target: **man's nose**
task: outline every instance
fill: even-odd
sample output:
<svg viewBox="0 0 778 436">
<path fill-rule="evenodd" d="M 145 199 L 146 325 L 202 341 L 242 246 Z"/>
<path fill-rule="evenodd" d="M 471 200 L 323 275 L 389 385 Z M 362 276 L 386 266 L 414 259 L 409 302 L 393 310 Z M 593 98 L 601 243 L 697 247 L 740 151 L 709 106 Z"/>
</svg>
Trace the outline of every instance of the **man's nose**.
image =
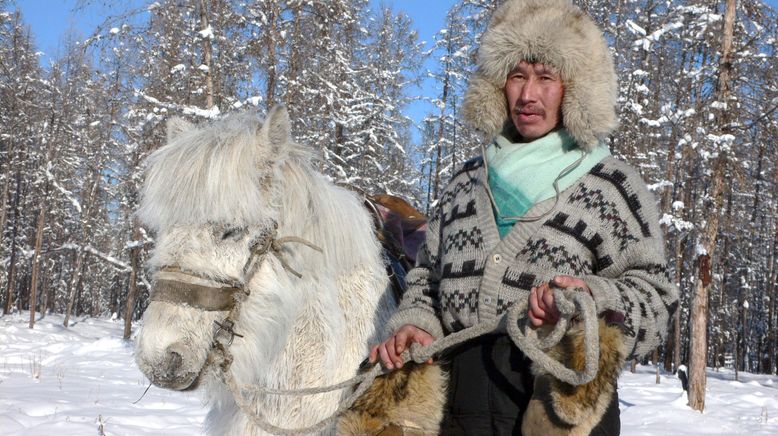
<svg viewBox="0 0 778 436">
<path fill-rule="evenodd" d="M 522 104 L 533 102 L 537 100 L 537 88 L 538 84 L 536 78 L 529 76 L 523 86 L 520 95 L 520 97 Z"/>
</svg>

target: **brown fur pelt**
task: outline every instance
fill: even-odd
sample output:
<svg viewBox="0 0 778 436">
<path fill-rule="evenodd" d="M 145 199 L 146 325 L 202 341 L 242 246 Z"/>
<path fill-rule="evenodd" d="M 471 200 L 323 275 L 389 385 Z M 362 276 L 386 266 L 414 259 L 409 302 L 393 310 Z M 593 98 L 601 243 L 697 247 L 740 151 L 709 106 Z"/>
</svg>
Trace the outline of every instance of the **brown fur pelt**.
<svg viewBox="0 0 778 436">
<path fill-rule="evenodd" d="M 532 370 L 535 375 L 534 392 L 522 421 L 522 434 L 526 436 L 589 435 L 591 431 L 601 420 L 612 398 L 626 354 L 621 328 L 607 323 L 600 319 L 599 330 L 599 340 L 600 352 L 598 372 L 594 380 L 584 385 L 574 386 L 558 380 L 534 364 Z M 572 327 L 559 344 L 552 348 L 549 355 L 569 367 L 578 371 L 584 370 L 585 362 L 583 327 L 579 324 Z"/>
<path fill-rule="evenodd" d="M 437 435 L 446 399 L 447 378 L 444 372 L 437 364 L 429 365 L 406 364 L 403 368 L 376 379 L 370 389 L 357 400 L 350 410 L 339 419 L 337 435 L 379 435 L 383 436 L 398 435 Z"/>
</svg>

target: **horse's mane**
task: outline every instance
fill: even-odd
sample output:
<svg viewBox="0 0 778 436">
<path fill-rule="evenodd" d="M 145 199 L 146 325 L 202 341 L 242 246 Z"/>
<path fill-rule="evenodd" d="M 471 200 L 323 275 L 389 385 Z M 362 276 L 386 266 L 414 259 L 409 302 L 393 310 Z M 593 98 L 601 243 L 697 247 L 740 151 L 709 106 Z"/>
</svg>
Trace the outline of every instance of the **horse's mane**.
<svg viewBox="0 0 778 436">
<path fill-rule="evenodd" d="M 316 243 L 327 251 L 324 256 L 313 256 L 314 260 L 320 258 L 324 261 L 323 267 L 331 271 L 347 271 L 382 262 L 375 257 L 380 250 L 379 245 L 373 233 L 373 224 L 361 200 L 357 194 L 330 183 L 308 166 L 291 164 L 281 168 L 284 184 L 282 220 L 285 225 L 283 233 L 303 237 Z M 385 274 L 382 269 L 378 275 Z"/>
<path fill-rule="evenodd" d="M 145 224 L 157 230 L 177 225 L 200 225 L 208 223 L 236 226 L 247 226 L 278 217 L 267 215 L 278 209 L 278 199 L 268 179 L 273 172 L 272 168 L 289 160 L 308 166 L 313 156 L 311 150 L 291 141 L 274 148 L 262 130 L 262 120 L 253 113 L 239 113 L 196 127 L 184 122 L 180 133 L 169 134 L 168 144 L 152 154 L 147 161 L 146 180 L 143 187 L 141 204 L 137 214 Z"/>
</svg>

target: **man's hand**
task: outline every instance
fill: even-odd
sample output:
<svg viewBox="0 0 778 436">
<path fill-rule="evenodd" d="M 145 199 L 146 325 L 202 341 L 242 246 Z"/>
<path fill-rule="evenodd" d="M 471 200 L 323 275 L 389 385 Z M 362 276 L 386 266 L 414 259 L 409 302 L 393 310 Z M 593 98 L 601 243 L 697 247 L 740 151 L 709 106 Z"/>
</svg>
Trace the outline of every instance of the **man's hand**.
<svg viewBox="0 0 778 436">
<path fill-rule="evenodd" d="M 369 357 L 369 363 L 375 363 L 379 356 L 384 366 L 389 369 L 401 368 L 403 364 L 401 356 L 402 352 L 409 348 L 412 343 L 418 343 L 424 346 L 431 344 L 434 339 L 428 332 L 410 324 L 406 324 L 396 331 L 394 335 L 389 338 L 382 343 L 372 347 Z M 431 359 L 426 363 L 433 363 Z"/>
<path fill-rule="evenodd" d="M 553 288 L 564 288 L 577 287 L 585 290 L 591 294 L 591 291 L 584 281 L 578 278 L 570 276 L 556 276 L 548 283 L 544 283 L 538 287 L 531 288 L 530 292 L 528 316 L 533 327 L 539 327 L 543 325 L 555 325 L 558 321 L 560 315 L 554 299 Z"/>
</svg>

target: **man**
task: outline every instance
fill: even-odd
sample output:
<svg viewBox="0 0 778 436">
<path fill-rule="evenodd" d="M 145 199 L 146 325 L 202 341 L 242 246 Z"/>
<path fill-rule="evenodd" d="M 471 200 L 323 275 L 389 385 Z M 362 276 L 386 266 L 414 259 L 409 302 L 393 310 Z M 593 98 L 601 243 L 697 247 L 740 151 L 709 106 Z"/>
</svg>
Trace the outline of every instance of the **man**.
<svg viewBox="0 0 778 436">
<path fill-rule="evenodd" d="M 430 220 L 426 243 L 420 248 L 416 267 L 407 276 L 409 288 L 396 315 L 388 323 L 388 339 L 371 350 L 371 361 L 380 360 L 388 369 L 403 365 L 399 355 L 414 342 L 426 345 L 447 334 L 502 316 L 516 301 L 528 301 L 527 318 L 534 327 L 555 325 L 559 318 L 553 288 L 574 288 L 591 295 L 599 315 L 621 325 L 620 344 L 604 346 L 603 355 L 623 346 L 629 358 L 643 356 L 657 347 L 666 334 L 668 320 L 677 305 L 678 291 L 668 278 L 655 201 L 637 172 L 611 156 L 601 140 L 615 129 L 617 88 L 614 66 L 602 34 L 590 18 L 566 0 L 509 0 L 495 11 L 479 48 L 477 66 L 465 98 L 463 114 L 473 126 L 495 138 L 482 157 L 466 163 L 443 192 Z M 529 362 L 505 335 L 494 334 L 468 342 L 444 356 L 450 364 L 449 400 L 442 428 L 444 434 L 520 434 L 523 416 L 535 388 Z M 591 434 L 618 434 L 620 426 L 614 376 L 607 396 L 596 397 L 601 404 L 592 418 Z"/>
</svg>

